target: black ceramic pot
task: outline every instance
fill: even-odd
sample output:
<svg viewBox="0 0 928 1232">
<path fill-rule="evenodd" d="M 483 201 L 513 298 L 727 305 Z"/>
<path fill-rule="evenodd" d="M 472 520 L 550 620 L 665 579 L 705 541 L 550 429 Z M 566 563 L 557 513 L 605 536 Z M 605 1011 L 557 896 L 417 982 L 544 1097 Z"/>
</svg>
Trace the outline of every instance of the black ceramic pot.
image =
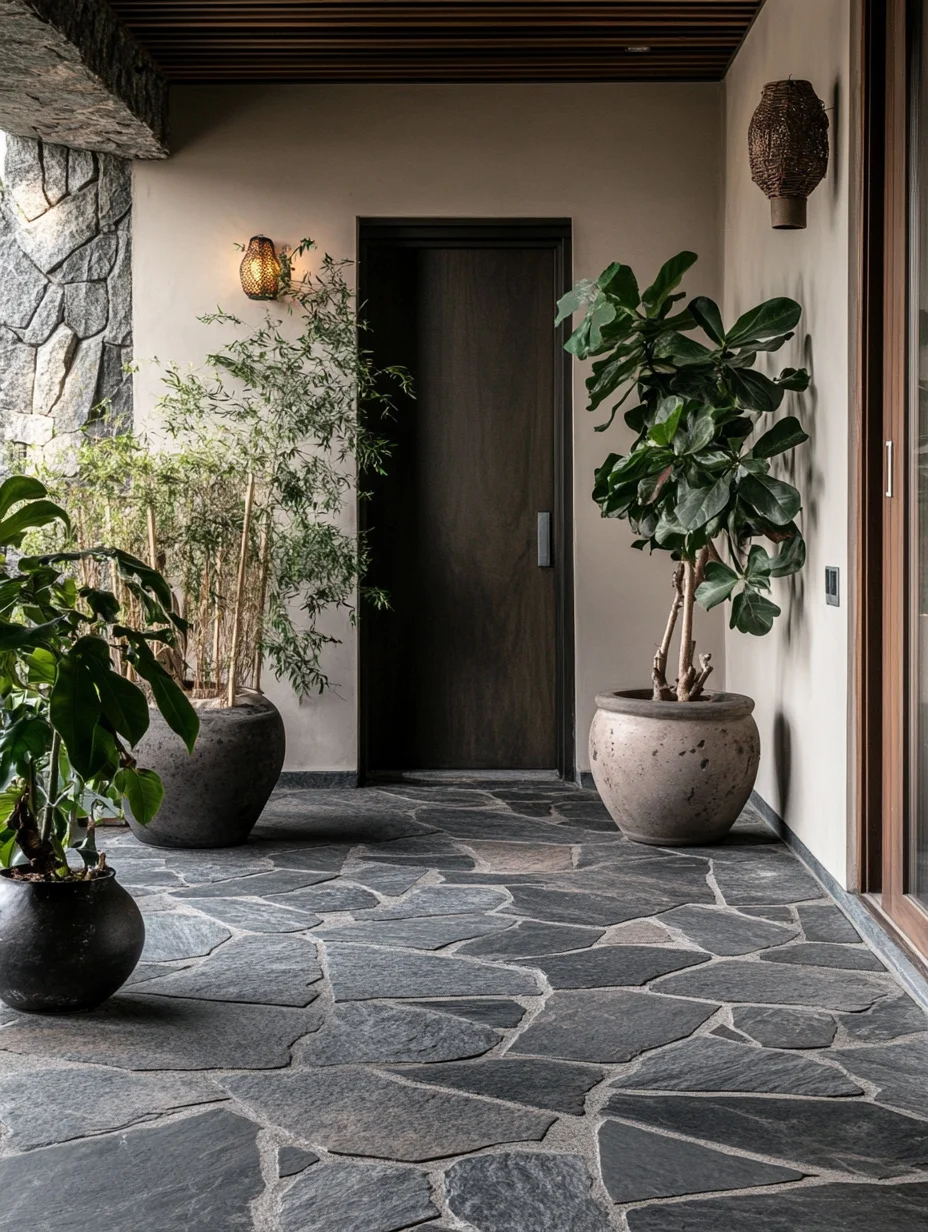
<svg viewBox="0 0 928 1232">
<path fill-rule="evenodd" d="M 152 710 L 150 727 L 133 752 L 140 766 L 157 772 L 165 788 L 164 800 L 154 819 L 145 826 L 138 824 L 127 809 L 127 819 L 134 835 L 144 843 L 162 847 L 199 849 L 236 846 L 245 842 L 262 812 L 279 777 L 284 762 L 286 743 L 283 721 L 277 708 L 263 694 L 243 690 L 238 704 L 233 708 L 199 709 L 200 731 L 192 754 L 188 754 L 179 737 L 170 730 L 158 711 Z"/>
<path fill-rule="evenodd" d="M 45 1013 L 70 1012 L 94 1008 L 124 985 L 140 959 L 146 933 L 142 916 L 132 896 L 117 882 L 113 870 L 89 881 L 37 882 L 14 880 L 8 870 L 0 870 L 0 1000 L 16 1010 Z"/>
</svg>

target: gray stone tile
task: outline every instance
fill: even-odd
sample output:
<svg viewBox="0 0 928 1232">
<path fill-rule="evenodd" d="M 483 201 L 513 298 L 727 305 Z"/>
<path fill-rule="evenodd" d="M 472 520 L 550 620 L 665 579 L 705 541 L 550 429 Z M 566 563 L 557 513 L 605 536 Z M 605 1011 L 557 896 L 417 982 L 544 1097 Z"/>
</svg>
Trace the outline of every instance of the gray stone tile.
<svg viewBox="0 0 928 1232">
<path fill-rule="evenodd" d="M 271 850 L 269 855 L 275 867 L 281 869 L 312 869 L 339 873 L 350 850 L 349 845 L 340 847 L 330 846 L 309 846 L 299 849 Z"/>
<path fill-rule="evenodd" d="M 506 914 L 536 919 L 544 922 L 607 926 L 660 911 L 666 904 L 651 899 L 615 897 L 610 895 L 556 890 L 533 886 L 513 886 L 511 892 L 513 901 L 511 906 L 503 909 Z"/>
<path fill-rule="evenodd" d="M 743 1006 L 732 1010 L 734 1026 L 765 1047 L 781 1049 L 815 1049 L 828 1047 L 834 1039 L 837 1028 L 835 1018 L 829 1014 L 775 1007 Z"/>
<path fill-rule="evenodd" d="M 186 1232 L 224 1232 L 252 1227 L 249 1205 L 264 1189 L 256 1138 L 259 1126 L 240 1116 L 219 1108 L 159 1127 L 143 1127 L 0 1159 L 0 1179 L 5 1191 L 2 1223 L 10 1229 L 34 1229 L 43 1232 L 75 1232 L 79 1229 L 131 1229 L 135 1232 L 164 1232 L 168 1229 L 182 1229 Z"/>
<path fill-rule="evenodd" d="M 550 844 L 534 845 L 530 843 L 484 840 L 470 840 L 466 847 L 477 856 L 482 869 L 495 872 L 547 873 L 572 869 L 571 848 Z"/>
<path fill-rule="evenodd" d="M 278 1150 L 278 1173 L 281 1178 L 286 1178 L 298 1174 L 319 1160 L 319 1156 L 312 1152 L 293 1146 L 281 1146 Z"/>
<path fill-rule="evenodd" d="M 267 901 L 321 915 L 342 912 L 354 912 L 370 908 L 380 902 L 374 894 L 362 888 L 344 884 L 340 881 L 328 885 L 312 886 L 282 894 L 267 894 Z"/>
<path fill-rule="evenodd" d="M 330 943 L 325 946 L 328 954 L 330 979 L 335 1000 L 344 1001 L 380 998 L 420 998 L 450 996 L 499 995 L 528 996 L 539 995 L 540 989 L 536 977 L 529 972 L 494 966 L 475 960 L 378 949 L 366 946 Z"/>
<path fill-rule="evenodd" d="M 264 897 L 282 894 L 330 880 L 334 877 L 334 873 L 291 870 L 274 870 L 244 877 L 238 877 L 201 885 L 193 886 L 177 891 L 175 897 L 179 899 L 214 897 Z"/>
<path fill-rule="evenodd" d="M 511 1109 L 497 1103 L 443 1091 L 423 1090 L 362 1069 L 347 1069 L 244 1075 L 221 1079 L 223 1084 L 233 1095 L 262 1116 L 316 1145 L 337 1153 L 416 1162 L 460 1154 L 507 1142 L 540 1140 L 555 1118 L 538 1112 Z"/>
<path fill-rule="evenodd" d="M 327 941 L 340 941 L 381 946 L 427 950 L 436 950 L 465 939 L 497 934 L 514 926 L 512 920 L 504 917 L 479 915 L 455 915 L 379 920 L 365 920 L 358 923 L 324 927 L 314 934 Z"/>
<path fill-rule="evenodd" d="M 302 932 L 313 927 L 321 922 L 321 917 L 280 904 L 255 901 L 245 898 L 211 898 L 186 900 L 190 906 L 225 924 L 241 930 L 259 933 L 279 933 Z"/>
<path fill-rule="evenodd" d="M 288 1065 L 292 1043 L 313 1028 L 314 1019 L 306 1010 L 152 996 L 133 993 L 116 995 L 94 1012 L 76 1015 L 22 1016 L 0 1033 L 0 1049 L 29 1056 L 58 1058 L 134 1070 L 263 1069 Z"/>
<path fill-rule="evenodd" d="M 634 1073 L 623 1075 L 613 1081 L 612 1086 L 622 1089 L 736 1092 L 746 1092 L 811 1096 L 851 1096 L 864 1094 L 862 1088 L 837 1069 L 803 1057 L 753 1047 L 745 1041 L 738 1042 L 702 1037 L 693 1039 L 644 1059 Z"/>
<path fill-rule="evenodd" d="M 722 1024 L 712 1029 L 710 1033 L 712 1036 L 742 1044 L 746 1042 L 746 1037 L 739 1032 L 732 1029 Z"/>
<path fill-rule="evenodd" d="M 185 971 L 195 960 L 190 960 L 185 962 L 169 963 L 148 963 L 140 962 L 127 981 L 125 987 L 128 988 L 134 985 L 148 982 L 177 971 Z"/>
<path fill-rule="evenodd" d="M 839 1023 L 852 1039 L 864 1042 L 880 1042 L 892 1040 L 906 1035 L 928 1031 L 928 1014 L 906 995 L 877 1004 L 867 1013 L 840 1014 L 838 1018 Z"/>
<path fill-rule="evenodd" d="M 764 1186 L 803 1179 L 802 1172 L 726 1153 L 694 1143 L 653 1133 L 615 1120 L 606 1120 L 599 1129 L 599 1151 L 604 1183 L 613 1201 L 621 1204 L 652 1199 Z"/>
<path fill-rule="evenodd" d="M 512 958 L 559 953 L 586 948 L 592 945 L 604 935 L 604 929 L 552 924 L 543 924 L 526 921 L 512 925 L 506 932 L 481 938 L 459 947 L 457 953 L 494 958 Z"/>
<path fill-rule="evenodd" d="M 542 971 L 553 988 L 563 989 L 642 985 L 659 976 L 707 961 L 707 956 L 697 951 L 650 946 L 615 946 L 599 947 L 571 954 L 546 956 L 512 960 L 522 965 L 529 965 Z"/>
<path fill-rule="evenodd" d="M 224 852 L 165 850 L 164 857 L 169 867 L 182 877 L 188 885 L 235 880 L 273 870 L 269 859 L 247 854 L 250 849 L 246 847 Z"/>
<path fill-rule="evenodd" d="M 520 1036 L 511 1050 L 512 1054 L 549 1056 L 573 1060 L 613 1064 L 627 1061 L 641 1052 L 688 1036 L 716 1011 L 717 1006 L 642 992 L 619 990 L 615 991 L 555 992 L 547 1001 L 540 1015 Z"/>
<path fill-rule="evenodd" d="M 342 876 L 355 883 L 385 895 L 394 897 L 405 893 L 424 875 L 422 869 L 379 861 L 369 861 L 348 865 L 342 870 Z"/>
<path fill-rule="evenodd" d="M 446 1087 L 474 1094 L 578 1116 L 583 1115 L 586 1093 L 603 1079 L 604 1071 L 598 1067 L 558 1061 L 499 1058 L 464 1063 L 413 1065 L 396 1068 L 391 1072 L 415 1082 Z"/>
<path fill-rule="evenodd" d="M 720 854 L 712 861 L 715 879 L 728 906 L 793 903 L 823 898 L 824 891 L 817 881 L 784 848 L 772 846 L 746 855 Z"/>
<path fill-rule="evenodd" d="M 581 825 L 575 826 L 567 824 L 556 825 L 540 819 L 520 818 L 514 815 L 491 810 L 425 808 L 418 811 L 416 818 L 459 840 L 521 841 L 533 845 L 558 844 L 571 845 L 590 840 L 590 832 Z"/>
<path fill-rule="evenodd" d="M 791 924 L 795 923 L 792 910 L 789 906 L 777 906 L 742 906 L 738 908 L 740 913 L 746 915 L 775 922 Z"/>
<path fill-rule="evenodd" d="M 634 1121 L 649 1127 L 696 1138 L 716 1145 L 744 1149 L 810 1170 L 828 1168 L 854 1176 L 889 1179 L 928 1166 L 928 1124 L 905 1115 L 858 1100 L 738 1096 L 618 1095 L 611 1096 L 604 1109 L 605 1115 Z"/>
<path fill-rule="evenodd" d="M 917 1183 L 883 1186 L 844 1183 L 818 1185 L 764 1194 L 706 1199 L 669 1205 L 661 1204 L 633 1209 L 627 1215 L 630 1232 L 733 1232 L 848 1232 L 884 1232 L 925 1232 L 925 1212 L 928 1207 L 928 1183 Z"/>
<path fill-rule="evenodd" d="M 806 904 L 798 908 L 798 913 L 807 941 L 814 942 L 857 943 L 861 940 L 854 927 L 837 906 L 830 904 Z"/>
<path fill-rule="evenodd" d="M 663 945 L 671 943 L 672 939 L 668 930 L 654 920 L 645 919 L 631 921 L 612 927 L 605 944 L 617 945 L 622 944 L 651 945 Z"/>
<path fill-rule="evenodd" d="M 268 1005 L 306 1006 L 318 996 L 318 990 L 311 987 L 323 977 L 314 945 L 309 941 L 288 935 L 243 936 L 229 942 L 196 966 L 147 982 L 145 992 L 155 995 Z"/>
<path fill-rule="evenodd" d="M 413 890 L 398 902 L 359 913 L 359 919 L 397 919 L 458 914 L 473 914 L 479 912 L 491 911 L 507 902 L 508 897 L 505 891 L 489 888 L 459 888 L 439 886 L 431 886 Z"/>
<path fill-rule="evenodd" d="M 137 886 L 149 888 L 172 888 L 181 889 L 184 884 L 176 872 L 166 868 L 158 867 L 154 861 L 126 861 L 120 860 L 112 866 L 119 882 L 125 886 Z"/>
<path fill-rule="evenodd" d="M 800 942 L 760 956 L 766 961 L 852 970 L 866 970 L 885 971 L 883 965 L 870 950 L 860 945 L 854 946 L 830 943 Z"/>
<path fill-rule="evenodd" d="M 576 1156 L 522 1152 L 487 1155 L 458 1162 L 446 1172 L 446 1190 L 450 1208 L 455 1216 L 482 1232 L 608 1232 L 612 1226 L 609 1216 L 593 1197 L 591 1177 L 583 1160 Z"/>
<path fill-rule="evenodd" d="M 355 1063 L 412 1062 L 439 1062 L 479 1056 L 495 1046 L 501 1037 L 487 1026 L 445 1013 L 411 1006 L 351 1002 L 333 1007 L 320 1030 L 307 1038 L 300 1050 L 300 1062 L 311 1065 L 337 1065 Z"/>
<path fill-rule="evenodd" d="M 666 977 L 660 984 L 660 991 L 670 994 L 705 998 L 723 1002 L 812 1006 L 828 1009 L 852 1011 L 866 1009 L 887 992 L 889 985 L 886 980 L 874 974 L 843 971 L 733 959 L 724 959 L 710 966 Z"/>
<path fill-rule="evenodd" d="M 456 999 L 410 1002 L 421 1007 L 464 1018 L 490 1026 L 506 1029 L 518 1026 L 526 1012 L 526 1008 L 516 1001 L 487 998 L 458 998 Z"/>
<path fill-rule="evenodd" d="M 315 1168 L 299 1178 L 283 1196 L 280 1220 L 280 1232 L 356 1232 L 393 1232 L 422 1224 L 438 1213 L 430 1199 L 430 1189 L 427 1175 L 412 1169 L 383 1165 L 343 1163 L 336 1162 Z"/>
<path fill-rule="evenodd" d="M 0 1077 L 0 1118 L 11 1132 L 11 1145 L 22 1151 L 119 1129 L 186 1107 L 223 1100 L 227 1095 L 207 1079 L 186 1075 L 179 1077 L 170 1074 L 140 1075 L 96 1067 L 71 1067 L 32 1071 Z"/>
<path fill-rule="evenodd" d="M 878 1089 L 876 1097 L 880 1102 L 928 1117 L 928 1040 L 922 1039 L 912 1041 L 847 1049 L 833 1049 L 826 1055 L 844 1066 L 853 1075 L 875 1085 Z"/>
<path fill-rule="evenodd" d="M 232 937 L 230 931 L 219 923 L 198 916 L 171 912 L 148 915 L 145 926 L 146 934 L 142 958 L 148 962 L 171 961 L 206 955 L 223 942 Z"/>
<path fill-rule="evenodd" d="M 695 906 L 683 906 L 670 911 L 660 917 L 662 923 L 679 930 L 703 948 L 718 956 L 735 956 L 781 944 L 798 935 L 798 927 L 787 928 L 768 921 L 748 918 L 735 912 L 713 907 Z"/>
</svg>

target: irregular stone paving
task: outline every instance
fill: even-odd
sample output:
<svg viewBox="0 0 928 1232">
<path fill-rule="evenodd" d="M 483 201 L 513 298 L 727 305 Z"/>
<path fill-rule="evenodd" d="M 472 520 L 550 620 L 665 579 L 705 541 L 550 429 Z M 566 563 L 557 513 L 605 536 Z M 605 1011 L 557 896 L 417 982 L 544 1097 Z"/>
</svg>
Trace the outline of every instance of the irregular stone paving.
<svg viewBox="0 0 928 1232">
<path fill-rule="evenodd" d="M 556 782 L 400 783 L 355 791 L 279 790 L 244 848 L 190 853 L 141 845 L 122 829 L 104 832 L 110 861 L 142 906 L 149 941 L 133 982 L 97 1012 L 72 1016 L 28 1016 L 0 1008 L 0 1230 L 67 1232 L 413 1232 L 837 1232 L 926 1232 L 928 1221 L 928 1018 L 904 994 L 813 878 L 748 809 L 730 839 L 715 848 L 660 850 L 630 844 L 619 835 L 596 796 Z"/>
</svg>

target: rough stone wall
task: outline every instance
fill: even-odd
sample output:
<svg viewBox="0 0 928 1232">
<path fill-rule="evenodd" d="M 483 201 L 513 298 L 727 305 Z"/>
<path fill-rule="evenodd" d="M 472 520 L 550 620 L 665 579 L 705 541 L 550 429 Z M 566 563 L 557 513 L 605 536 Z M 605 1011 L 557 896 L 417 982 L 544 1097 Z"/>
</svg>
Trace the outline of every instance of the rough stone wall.
<svg viewBox="0 0 928 1232">
<path fill-rule="evenodd" d="M 131 359 L 131 164 L 112 155 L 92 153 L 7 135 L 0 173 L 0 271 L 0 432 L 7 444 L 23 445 L 57 465 L 67 464 L 95 405 L 109 401 L 102 423 L 108 427 L 132 422 L 132 383 L 123 366 Z"/>
</svg>

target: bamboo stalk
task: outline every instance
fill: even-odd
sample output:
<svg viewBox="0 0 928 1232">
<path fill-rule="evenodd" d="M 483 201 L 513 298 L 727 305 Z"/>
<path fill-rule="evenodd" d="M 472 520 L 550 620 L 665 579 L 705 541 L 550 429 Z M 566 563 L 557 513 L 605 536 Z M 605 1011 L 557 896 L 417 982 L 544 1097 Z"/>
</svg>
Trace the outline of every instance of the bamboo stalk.
<svg viewBox="0 0 928 1232">
<path fill-rule="evenodd" d="M 212 658 L 211 665 L 216 696 L 219 696 L 221 685 L 220 658 L 221 638 L 221 621 L 220 590 L 222 583 L 223 554 L 221 550 L 217 553 L 216 562 L 216 598 L 213 606 L 214 614 L 212 637 Z"/>
<path fill-rule="evenodd" d="M 231 638 L 227 688 L 227 705 L 231 708 L 235 703 L 236 681 L 236 661 L 247 565 L 248 543 L 255 485 L 254 474 L 249 474 L 245 502 L 235 601 L 234 605 Z"/>
<path fill-rule="evenodd" d="M 256 692 L 260 692 L 262 664 L 262 649 L 261 642 L 263 634 L 264 610 L 266 601 L 269 565 L 270 541 L 270 510 L 267 510 L 265 517 L 260 548 L 260 577 L 256 612 L 255 649 L 253 676 L 253 687 Z"/>
<path fill-rule="evenodd" d="M 158 562 L 156 532 L 155 518 L 153 506 L 149 503 L 146 509 L 146 514 L 149 552 L 150 564 L 153 569 L 158 569 Z"/>
</svg>

